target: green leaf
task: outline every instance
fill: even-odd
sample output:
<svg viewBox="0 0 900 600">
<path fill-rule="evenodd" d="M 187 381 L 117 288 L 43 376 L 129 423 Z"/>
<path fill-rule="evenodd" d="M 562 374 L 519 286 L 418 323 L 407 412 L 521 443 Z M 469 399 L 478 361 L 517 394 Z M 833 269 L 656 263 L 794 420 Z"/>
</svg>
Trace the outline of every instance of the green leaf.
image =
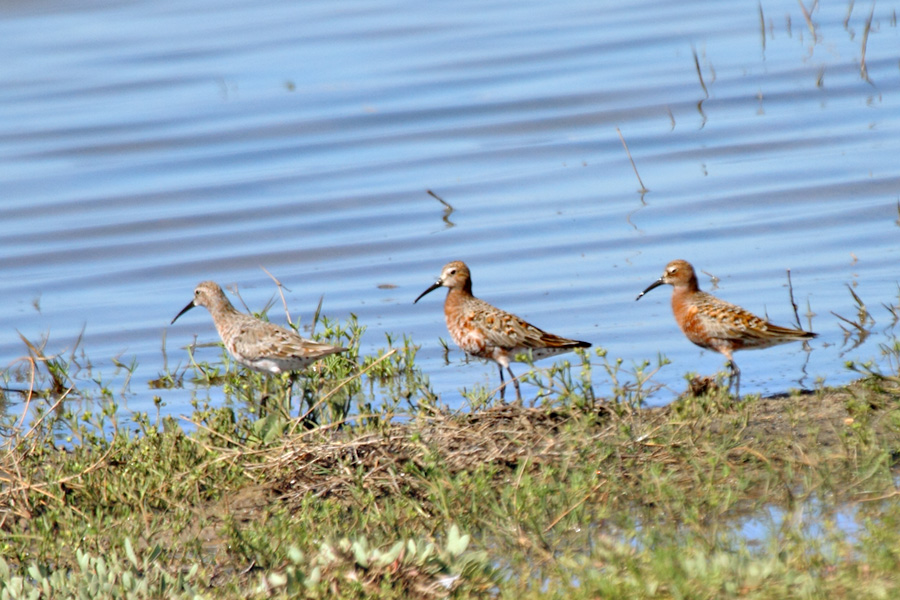
<svg viewBox="0 0 900 600">
<path fill-rule="evenodd" d="M 400 541 L 393 545 L 390 550 L 381 554 L 376 561 L 378 565 L 383 567 L 391 564 L 399 557 L 405 546 L 404 542 Z"/>
<path fill-rule="evenodd" d="M 361 538 L 352 544 L 352 550 L 356 561 L 358 565 L 364 568 L 368 568 L 369 564 L 368 548 L 365 538 Z"/>
<path fill-rule="evenodd" d="M 447 549 L 450 554 L 456 557 L 460 556 L 467 548 L 471 537 L 467 534 L 461 536 L 457 525 L 453 523 L 448 532 L 448 538 Z"/>
<path fill-rule="evenodd" d="M 136 569 L 140 569 L 141 565 L 139 562 L 134 550 L 132 543 L 130 539 L 126 537 L 124 541 L 126 556 Z"/>
</svg>

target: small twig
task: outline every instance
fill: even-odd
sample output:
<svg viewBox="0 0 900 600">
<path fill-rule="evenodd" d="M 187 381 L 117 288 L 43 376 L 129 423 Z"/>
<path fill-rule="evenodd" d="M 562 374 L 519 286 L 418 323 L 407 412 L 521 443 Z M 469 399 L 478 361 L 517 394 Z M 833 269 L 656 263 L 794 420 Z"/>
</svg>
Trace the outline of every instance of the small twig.
<svg viewBox="0 0 900 600">
<path fill-rule="evenodd" d="M 816 10 L 815 9 L 817 2 L 814 1 L 812 9 L 808 11 L 801 0 L 798 0 L 798 3 L 803 13 L 804 18 L 811 33 L 813 37 L 813 43 L 817 42 L 817 38 L 816 29 L 814 23 L 812 22 L 811 15 L 812 10 Z"/>
<path fill-rule="evenodd" d="M 649 191 L 646 187 L 641 179 L 625 139 L 618 126 L 616 128 L 617 133 L 620 138 L 632 167 L 638 180 L 641 187 L 638 191 L 643 194 Z"/>
<path fill-rule="evenodd" d="M 742 452 L 754 456 L 763 462 L 767 464 L 771 464 L 771 461 L 764 455 L 760 452 L 754 449 L 747 446 L 737 446 L 739 447 L 732 448 L 729 453 L 741 451 Z"/>
<path fill-rule="evenodd" d="M 696 50 L 692 45 L 692 52 L 695 66 L 698 76 L 700 84 L 704 92 L 707 99 L 709 98 L 708 90 L 703 79 L 702 73 L 700 68 L 698 55 Z"/>
<path fill-rule="evenodd" d="M 846 16 L 843 22 L 844 29 L 848 28 L 850 18 L 851 18 L 855 3 L 855 0 L 850 0 Z"/>
<path fill-rule="evenodd" d="M 237 284 L 233 284 L 229 287 L 226 288 L 237 297 L 246 313 L 247 312 L 253 314 L 254 312 L 247 304 L 242 297 L 239 289 Z M 261 312 L 266 314 L 268 310 L 272 305 L 275 300 L 271 299 L 270 300 Z"/>
<path fill-rule="evenodd" d="M 428 189 L 430 190 L 426 190 L 426 193 L 436 199 L 444 205 L 448 210 L 452 212 L 454 210 L 452 206 L 432 191 L 433 190 Z"/>
<path fill-rule="evenodd" d="M 312 319 L 310 331 L 311 337 L 314 333 L 315 328 L 320 316 L 324 300 L 324 295 L 321 295 Z"/>
<path fill-rule="evenodd" d="M 10 363 L 8 368 L 14 364 L 21 361 L 27 362 L 31 365 L 30 374 L 30 381 L 28 390 L 26 396 L 21 418 L 18 424 L 12 428 L 17 431 L 24 426 L 25 419 L 29 411 L 30 403 L 33 397 L 37 366 L 34 358 L 30 356 L 23 356 Z"/>
<path fill-rule="evenodd" d="M 766 39 L 765 22 L 763 8 L 760 1 L 758 4 L 759 16 L 760 24 L 761 38 L 762 46 L 762 50 L 765 54 L 766 46 Z"/>
<path fill-rule="evenodd" d="M 450 215 L 454 212 L 454 208 L 447 202 L 440 197 L 431 190 L 430 189 L 425 192 L 440 202 L 445 208 L 444 213 L 442 219 L 450 228 L 456 225 L 449 220 Z"/>
<path fill-rule="evenodd" d="M 864 324 L 868 321 L 871 320 L 873 326 L 875 322 L 868 311 L 865 304 L 862 300 L 849 284 L 846 285 L 858 307 L 858 318 L 860 319 L 860 323 Z"/>
<path fill-rule="evenodd" d="M 395 348 L 390 351 L 376 360 L 366 368 L 346 378 L 338 385 L 321 398 L 302 415 L 295 422 L 288 435 L 293 435 L 297 426 L 301 423 L 311 414 L 332 396 L 352 381 L 359 378 L 376 366 L 394 354 L 399 350 Z"/>
<path fill-rule="evenodd" d="M 161 342 L 161 352 L 163 365 L 162 366 L 164 374 L 169 372 L 167 350 L 167 334 L 168 328 L 164 328 L 162 331 Z"/>
<path fill-rule="evenodd" d="M 893 490 L 895 491 L 878 496 L 867 498 L 861 498 L 856 501 L 860 502 L 873 502 L 875 501 L 880 502 L 891 498 L 900 495 L 900 490 Z"/>
<path fill-rule="evenodd" d="M 245 451 L 249 452 L 251 449 L 242 444 L 235 439 L 227 436 L 197 421 L 192 420 L 186 416 L 180 415 L 181 419 L 190 423 L 196 427 L 204 430 L 211 434 L 224 440 L 231 444 L 232 444 L 241 448 Z M 198 441 L 188 436 L 185 438 L 194 441 Z"/>
<path fill-rule="evenodd" d="M 830 311 L 832 315 L 833 315 L 842 321 L 850 325 L 857 330 L 862 333 L 869 333 L 862 324 L 854 322 L 838 314 L 833 311 Z"/>
<path fill-rule="evenodd" d="M 281 300 L 283 304 L 288 324 L 289 323 L 293 323 L 283 291 L 284 287 L 282 283 L 270 272 L 263 266 L 261 264 L 260 267 L 275 283 L 277 287 Z"/>
<path fill-rule="evenodd" d="M 710 278 L 710 284 L 712 290 L 717 290 L 719 282 L 720 282 L 720 278 L 710 272 L 701 269 L 701 272 L 706 275 Z"/>
<path fill-rule="evenodd" d="M 860 73 L 862 78 L 867 82 L 872 83 L 868 75 L 866 60 L 866 53 L 868 36 L 870 31 L 875 9 L 875 2 L 873 1 L 872 7 L 869 15 L 866 21 L 863 32 L 861 46 L 861 52 Z"/>
<path fill-rule="evenodd" d="M 43 352 L 48 340 L 44 340 L 40 347 L 38 347 L 31 343 L 21 332 L 17 331 L 20 338 L 31 352 L 35 361 L 39 361 L 49 365 L 50 362 L 58 358 L 62 353 L 47 357 Z M 65 389 L 63 383 L 56 372 L 48 366 L 48 372 L 53 383 L 54 389 L 58 391 Z M 85 332 L 83 327 L 80 337 Z"/>
<path fill-rule="evenodd" d="M 795 320 L 798 329 L 803 329 L 799 320 L 798 307 L 794 299 L 790 269 L 786 269 L 788 283 L 789 289 L 789 294 L 790 300 L 793 310 L 795 316 Z"/>
<path fill-rule="evenodd" d="M 554 519 L 543 531 L 544 535 L 548 533 L 564 518 L 574 510 L 583 504 L 589 499 L 603 486 L 608 484 L 608 480 L 604 479 L 603 481 L 592 487 L 590 491 L 586 494 L 577 502 L 565 510 Z"/>
<path fill-rule="evenodd" d="M 35 430 L 40 426 L 46 416 L 53 413 L 62 402 L 69 394 L 72 390 L 76 389 L 74 385 L 65 391 L 49 409 L 44 412 L 40 419 L 33 424 L 29 431 L 25 436 L 26 438 L 30 437 Z"/>
</svg>

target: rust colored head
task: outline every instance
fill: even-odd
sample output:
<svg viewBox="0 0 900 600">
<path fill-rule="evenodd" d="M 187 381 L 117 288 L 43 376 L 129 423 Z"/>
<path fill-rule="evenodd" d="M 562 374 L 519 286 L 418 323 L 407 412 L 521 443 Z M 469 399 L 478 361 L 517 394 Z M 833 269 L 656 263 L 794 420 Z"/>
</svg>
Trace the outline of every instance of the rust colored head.
<svg viewBox="0 0 900 600">
<path fill-rule="evenodd" d="M 452 261 L 444 266 L 438 280 L 416 298 L 415 303 L 427 294 L 440 287 L 446 287 L 452 289 L 459 289 L 471 295 L 472 286 L 470 272 L 466 264 L 461 261 Z"/>
<path fill-rule="evenodd" d="M 678 290 L 682 290 L 690 292 L 694 292 L 699 290 L 696 274 L 691 264 L 684 260 L 677 259 L 670 262 L 666 267 L 662 276 L 640 293 L 636 298 L 637 301 L 648 292 L 663 284 L 670 284 Z"/>
</svg>

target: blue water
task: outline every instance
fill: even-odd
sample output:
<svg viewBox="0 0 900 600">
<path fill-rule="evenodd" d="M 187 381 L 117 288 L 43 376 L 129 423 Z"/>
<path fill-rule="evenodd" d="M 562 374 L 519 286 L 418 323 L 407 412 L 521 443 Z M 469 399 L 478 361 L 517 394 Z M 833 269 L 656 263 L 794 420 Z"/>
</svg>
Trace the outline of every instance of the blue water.
<svg viewBox="0 0 900 600">
<path fill-rule="evenodd" d="M 118 400 L 130 410 L 151 410 L 153 395 L 160 395 L 169 414 L 187 414 L 193 389 L 151 390 L 146 383 L 164 371 L 163 336 L 169 366 L 188 364 L 184 345 L 217 339 L 208 314 L 195 310 L 170 328 L 169 322 L 204 278 L 239 288 L 246 303 L 258 311 L 277 293 L 263 266 L 287 285 L 290 312 L 308 322 L 321 295 L 325 314 L 342 320 L 353 312 L 367 328 L 363 352 L 385 346 L 384 333 L 409 334 L 421 348 L 419 361 L 445 404 L 462 406 L 461 388 L 496 384 L 496 368 L 453 353 L 445 366 L 439 338 L 446 339 L 439 292 L 411 305 L 451 259 L 468 261 L 477 295 L 554 333 L 590 341 L 630 364 L 663 354 L 672 361 L 654 377 L 663 387 L 650 402 L 665 405 L 684 389 L 685 372 L 715 373 L 725 360 L 688 343 L 673 324 L 666 287 L 633 301 L 674 257 L 718 278 L 715 293 L 783 325 L 793 323 L 785 270 L 791 270 L 795 298 L 819 336 L 808 353 L 798 344 L 738 355 L 744 393 L 769 393 L 852 380 L 843 361 L 875 358 L 892 333 L 887 305 L 898 303 L 898 202 L 900 198 L 900 50 L 895 2 L 877 2 L 865 50 L 869 81 L 861 77 L 862 40 L 870 6 L 820 3 L 813 13 L 814 37 L 795 1 L 740 5 L 726 0 L 628 3 L 479 1 L 465 3 L 244 1 L 66 2 L 43 0 L 0 5 L 0 74 L 0 280 L 0 365 L 27 353 L 16 331 L 33 340 L 48 336 L 47 353 L 70 352 L 84 330 L 78 351 L 91 360 L 77 378 L 125 381 L 112 360 L 139 365 Z M 853 319 L 857 310 L 847 284 L 869 305 L 878 333 L 848 353 L 836 313 Z M 616 129 L 626 140 L 648 193 L 642 194 Z M 443 206 L 425 192 L 431 189 L 454 207 L 447 223 Z M 598 394 L 610 386 L 595 369 Z M 219 351 L 210 348 L 198 357 L 215 361 Z M 713 290 L 711 278 L 701 273 L 701 286 Z"/>
</svg>

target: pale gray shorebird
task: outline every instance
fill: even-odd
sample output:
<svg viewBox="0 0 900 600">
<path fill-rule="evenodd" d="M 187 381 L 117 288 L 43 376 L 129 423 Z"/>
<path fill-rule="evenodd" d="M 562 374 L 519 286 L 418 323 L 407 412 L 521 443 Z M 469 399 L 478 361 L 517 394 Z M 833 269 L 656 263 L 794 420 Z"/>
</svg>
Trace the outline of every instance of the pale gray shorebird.
<svg viewBox="0 0 900 600">
<path fill-rule="evenodd" d="M 666 284 L 674 286 L 671 303 L 676 323 L 689 340 L 700 347 L 717 351 L 727 358 L 735 385 L 735 396 L 739 399 L 740 371 L 732 357 L 734 351 L 745 349 L 761 349 L 788 342 L 806 340 L 816 337 L 815 333 L 775 325 L 739 307 L 700 290 L 695 272 L 691 264 L 683 260 L 673 260 L 666 266 L 663 275 L 637 296 L 636 301 L 656 287 Z"/>
<path fill-rule="evenodd" d="M 415 303 L 425 295 L 440 287 L 449 288 L 444 307 L 447 328 L 454 342 L 469 355 L 493 361 L 498 365 L 501 384 L 501 400 L 505 395 L 504 368 L 508 371 L 516 390 L 517 401 L 521 401 L 520 385 L 510 367 L 510 362 L 517 360 L 518 355 L 526 355 L 535 360 L 582 348 L 591 348 L 591 343 L 564 338 L 544 331 L 514 315 L 499 309 L 473 296 L 470 272 L 466 264 L 460 261 L 453 261 L 444 266 L 437 281 L 416 298 Z"/>
<path fill-rule="evenodd" d="M 210 313 L 224 346 L 237 362 L 255 371 L 274 374 L 288 373 L 303 370 L 319 359 L 329 355 L 344 352 L 346 348 L 326 344 L 303 338 L 295 332 L 236 310 L 218 285 L 212 281 L 203 281 L 196 287 L 193 299 L 172 319 L 172 324 L 183 314 L 196 306 L 205 306 Z"/>
</svg>

